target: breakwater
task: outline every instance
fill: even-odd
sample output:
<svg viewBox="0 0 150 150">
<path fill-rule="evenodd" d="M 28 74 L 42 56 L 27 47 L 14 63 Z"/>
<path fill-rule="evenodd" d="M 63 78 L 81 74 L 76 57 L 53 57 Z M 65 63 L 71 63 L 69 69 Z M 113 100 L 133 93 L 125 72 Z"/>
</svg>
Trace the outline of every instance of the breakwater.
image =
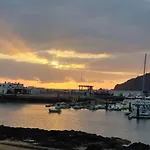
<svg viewBox="0 0 150 150">
<path fill-rule="evenodd" d="M 105 149 L 124 150 L 149 150 L 150 146 L 140 143 L 132 143 L 132 145 L 130 141 L 124 139 L 112 137 L 112 138 L 105 137 L 98 135 L 94 134 L 90 134 L 83 132 L 70 130 L 72 131 L 61 131 L 51 130 L 51 131 L 39 129 L 38 128 L 34 129 L 30 128 L 18 128 L 0 125 L 0 141 L 11 140 L 11 144 L 14 141 L 20 141 L 32 144 L 34 148 L 35 144 L 37 149 L 38 149 L 38 147 L 46 149 L 51 148 L 57 148 L 71 150 L 82 147 L 86 150 L 90 150 L 92 149 L 97 150 L 101 149 L 101 150 Z"/>
<path fill-rule="evenodd" d="M 14 94 L 4 94 L 0 96 L 0 102 L 15 102 L 36 103 L 47 103 L 64 102 L 83 101 L 81 102 L 89 101 L 93 101 L 97 102 L 104 103 L 107 101 L 109 101 L 109 103 L 115 103 L 119 101 L 123 101 L 125 97 L 121 96 L 90 96 L 74 95 L 63 95 L 57 96 L 59 95 L 42 94 L 18 94 L 20 95 Z"/>
</svg>

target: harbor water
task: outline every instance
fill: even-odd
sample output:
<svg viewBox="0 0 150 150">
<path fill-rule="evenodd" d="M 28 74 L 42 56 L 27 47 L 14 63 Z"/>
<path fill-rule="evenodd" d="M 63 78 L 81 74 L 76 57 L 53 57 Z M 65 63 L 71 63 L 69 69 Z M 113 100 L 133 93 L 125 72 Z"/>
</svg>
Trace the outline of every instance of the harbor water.
<svg viewBox="0 0 150 150">
<path fill-rule="evenodd" d="M 19 127 L 23 127 L 38 128 L 49 130 L 78 130 L 90 133 L 93 133 L 105 136 L 112 137 L 117 137 L 124 138 L 130 140 L 134 142 L 139 142 L 137 141 L 143 142 L 147 144 L 150 144 L 150 140 L 149 136 L 150 130 L 150 120 L 128 120 L 127 116 L 125 116 L 123 112 L 119 111 L 113 111 L 107 112 L 104 110 L 93 111 L 87 110 L 78 110 L 70 109 L 62 110 L 62 114 L 49 114 L 48 112 L 48 108 L 45 108 L 44 105 L 40 104 L 16 104 L 6 103 L 4 104 L 0 104 L 0 124 L 11 126 Z"/>
</svg>

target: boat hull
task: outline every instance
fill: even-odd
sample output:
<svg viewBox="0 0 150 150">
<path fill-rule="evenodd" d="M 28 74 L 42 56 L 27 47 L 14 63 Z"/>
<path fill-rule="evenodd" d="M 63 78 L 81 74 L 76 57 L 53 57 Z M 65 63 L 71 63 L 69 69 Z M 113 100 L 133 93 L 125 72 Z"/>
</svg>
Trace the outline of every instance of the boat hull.
<svg viewBox="0 0 150 150">
<path fill-rule="evenodd" d="M 49 109 L 49 113 L 61 113 L 61 110 L 59 109 Z"/>
</svg>

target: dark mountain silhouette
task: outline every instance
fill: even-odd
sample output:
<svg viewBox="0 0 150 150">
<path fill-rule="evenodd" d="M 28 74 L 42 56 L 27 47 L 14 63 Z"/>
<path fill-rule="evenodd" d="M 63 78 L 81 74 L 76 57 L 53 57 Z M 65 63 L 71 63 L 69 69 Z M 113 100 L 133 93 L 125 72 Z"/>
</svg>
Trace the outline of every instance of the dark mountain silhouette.
<svg viewBox="0 0 150 150">
<path fill-rule="evenodd" d="M 121 84 L 117 84 L 114 88 L 114 90 L 127 90 L 138 91 L 142 91 L 143 76 L 139 76 L 135 78 L 133 78 Z M 148 74 L 145 74 L 145 91 L 150 91 L 150 73 L 146 73 Z"/>
</svg>

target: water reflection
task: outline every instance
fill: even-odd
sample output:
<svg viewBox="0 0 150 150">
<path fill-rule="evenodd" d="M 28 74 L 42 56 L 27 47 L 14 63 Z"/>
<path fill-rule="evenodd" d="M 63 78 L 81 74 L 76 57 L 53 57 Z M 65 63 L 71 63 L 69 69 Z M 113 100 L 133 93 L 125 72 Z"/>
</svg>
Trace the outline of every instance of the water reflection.
<svg viewBox="0 0 150 150">
<path fill-rule="evenodd" d="M 134 141 L 139 141 L 147 143 L 150 143 L 149 134 L 150 130 L 149 125 L 150 127 L 150 121 L 148 120 L 128 120 L 127 116 L 125 116 L 123 112 L 107 112 L 103 110 L 95 111 L 94 112 L 87 110 L 75 110 L 71 109 L 67 110 L 63 110 L 61 114 L 49 114 L 48 112 L 48 108 L 45 108 L 44 105 L 22 104 L 0 104 L 0 120 L 1 124 L 13 126 L 30 127 L 37 128 L 60 130 L 81 130 L 86 132 L 100 134 L 104 136 L 115 136 L 128 139 Z"/>
</svg>

